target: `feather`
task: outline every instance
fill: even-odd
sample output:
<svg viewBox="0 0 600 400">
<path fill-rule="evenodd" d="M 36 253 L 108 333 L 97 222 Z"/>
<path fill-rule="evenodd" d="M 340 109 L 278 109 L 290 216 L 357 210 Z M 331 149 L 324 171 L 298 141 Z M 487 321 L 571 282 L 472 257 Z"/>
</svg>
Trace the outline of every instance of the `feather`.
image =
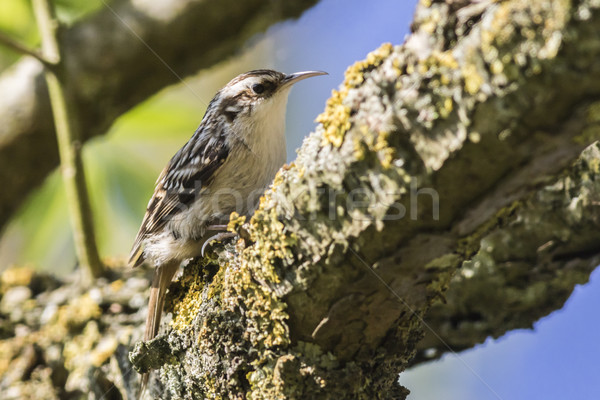
<svg viewBox="0 0 600 400">
<path fill-rule="evenodd" d="M 134 267 L 141 265 L 144 261 L 143 246 L 144 239 L 149 235 L 157 233 L 163 229 L 168 221 L 190 205 L 202 189 L 207 187 L 214 177 L 216 172 L 229 156 L 229 147 L 222 124 L 207 126 L 206 121 L 216 119 L 207 117 L 215 107 L 212 101 L 200 126 L 192 137 L 175 155 L 161 173 L 157 180 L 154 193 L 149 202 L 145 215 L 131 251 L 128 263 Z"/>
<path fill-rule="evenodd" d="M 146 322 L 144 341 L 152 340 L 158 333 L 160 326 L 160 322 L 166 293 L 171 281 L 179 266 L 179 262 L 173 262 L 166 265 L 160 266 L 155 269 L 152 283 L 148 308 L 148 316 Z M 149 376 L 149 371 L 141 376 L 140 397 L 142 397 L 147 387 Z"/>
</svg>

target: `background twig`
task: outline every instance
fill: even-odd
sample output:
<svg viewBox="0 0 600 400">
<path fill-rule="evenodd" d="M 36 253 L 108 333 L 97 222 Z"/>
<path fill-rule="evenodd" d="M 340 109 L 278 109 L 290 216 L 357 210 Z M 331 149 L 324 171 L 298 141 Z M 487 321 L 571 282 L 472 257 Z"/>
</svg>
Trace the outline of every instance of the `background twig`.
<svg viewBox="0 0 600 400">
<path fill-rule="evenodd" d="M 104 269 L 97 251 L 93 225 L 91 209 L 88 197 L 81 153 L 82 144 L 77 130 L 78 128 L 72 111 L 73 103 L 67 101 L 65 79 L 57 37 L 58 23 L 50 0 L 32 0 L 42 44 L 42 56 L 56 63 L 55 68 L 45 68 L 45 78 L 47 83 L 58 142 L 61 164 L 61 171 L 66 190 L 67 200 L 73 231 L 76 254 L 83 269 L 89 273 L 89 277 L 96 278 L 103 275 Z"/>
<path fill-rule="evenodd" d="M 0 43 L 6 47 L 12 50 L 22 54 L 31 56 L 35 58 L 44 64 L 48 66 L 54 65 L 55 63 L 45 58 L 36 50 L 28 48 L 26 45 L 12 38 L 0 30 Z"/>
</svg>

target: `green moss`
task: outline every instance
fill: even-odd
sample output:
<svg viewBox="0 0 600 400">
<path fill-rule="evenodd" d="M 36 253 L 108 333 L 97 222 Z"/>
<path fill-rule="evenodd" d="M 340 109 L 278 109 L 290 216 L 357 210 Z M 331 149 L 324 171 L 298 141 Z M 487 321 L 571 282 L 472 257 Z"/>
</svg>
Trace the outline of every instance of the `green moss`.
<svg viewBox="0 0 600 400">
<path fill-rule="evenodd" d="M 425 267 L 425 269 L 430 271 L 435 272 L 436 279 L 428 284 L 428 292 L 440 296 L 447 291 L 452 276 L 456 270 L 456 268 L 460 266 L 460 263 L 463 258 L 458 254 L 447 254 L 430 261 Z"/>
<path fill-rule="evenodd" d="M 481 240 L 493 229 L 503 225 L 505 221 L 511 217 L 522 205 L 521 201 L 516 201 L 499 210 L 494 217 L 490 218 L 486 222 L 476 229 L 476 231 L 470 235 L 459 240 L 457 251 L 464 259 L 469 259 L 477 253 L 481 246 Z"/>
<path fill-rule="evenodd" d="M 592 103 L 588 108 L 586 117 L 586 121 L 590 124 L 595 123 L 599 123 L 600 121 L 600 101 L 599 101 Z"/>
</svg>

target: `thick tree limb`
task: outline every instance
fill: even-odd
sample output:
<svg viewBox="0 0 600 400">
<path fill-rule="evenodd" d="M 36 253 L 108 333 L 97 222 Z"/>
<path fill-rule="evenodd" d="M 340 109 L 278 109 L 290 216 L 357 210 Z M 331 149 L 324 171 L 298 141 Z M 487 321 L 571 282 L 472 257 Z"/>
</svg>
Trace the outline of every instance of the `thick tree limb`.
<svg viewBox="0 0 600 400">
<path fill-rule="evenodd" d="M 296 16 L 316 2 L 315 0 L 274 1 L 194 0 L 162 0 L 143 2 L 117 0 L 109 3 L 109 7 L 64 31 L 60 45 L 64 48 L 68 73 L 75 89 L 84 140 L 104 133 L 118 116 L 167 85 L 178 82 L 178 77 L 184 77 L 215 64 L 239 50 L 248 39 L 279 20 Z M 58 154 L 50 109 L 41 64 L 26 57 L 0 76 L 0 179 L 7 190 L 0 191 L 0 229 L 29 193 L 58 165 Z"/>
<path fill-rule="evenodd" d="M 397 377 L 420 348 L 446 351 L 439 339 L 458 349 L 472 346 L 489 336 L 527 325 L 561 305 L 576 283 L 584 282 L 598 261 L 599 146 L 585 147 L 600 137 L 598 111 L 600 88 L 600 9 L 596 1 L 446 1 L 423 1 L 416 15 L 413 35 L 400 47 L 383 46 L 347 71 L 345 84 L 330 100 L 317 131 L 308 138 L 293 165 L 282 171 L 251 221 L 243 227 L 250 236 L 219 253 L 218 267 L 190 265 L 175 294 L 173 330 L 156 341 L 162 351 L 169 344 L 160 380 L 164 386 L 161 397 L 194 398 L 221 396 L 232 398 L 404 398 L 407 392 L 397 384 Z M 138 369 L 144 370 L 147 347 L 139 346 L 131 356 Z M 435 332 L 421 346 L 424 315 Z"/>
<path fill-rule="evenodd" d="M 600 262 L 600 235 L 598 228 L 600 221 L 600 186 L 598 164 L 600 157 L 600 144 L 596 142 L 585 150 L 574 164 L 555 179 L 549 180 L 545 177 L 538 177 L 538 191 L 513 202 L 496 215 L 497 224 L 474 234 L 468 241 L 476 240 L 481 246 L 472 260 L 465 262 L 452 280 L 443 303 L 435 303 L 427 314 L 426 320 L 431 330 L 426 330 L 425 339 L 418 344 L 419 353 L 414 362 L 436 358 L 448 351 L 448 344 L 454 350 L 470 348 L 490 337 L 496 338 L 513 329 L 531 328 L 536 320 L 562 307 L 575 285 L 587 282 L 590 273 Z M 469 220 L 469 215 L 455 227 L 459 230 L 465 227 Z M 492 199 L 488 198 L 481 202 L 479 208 Z"/>
</svg>

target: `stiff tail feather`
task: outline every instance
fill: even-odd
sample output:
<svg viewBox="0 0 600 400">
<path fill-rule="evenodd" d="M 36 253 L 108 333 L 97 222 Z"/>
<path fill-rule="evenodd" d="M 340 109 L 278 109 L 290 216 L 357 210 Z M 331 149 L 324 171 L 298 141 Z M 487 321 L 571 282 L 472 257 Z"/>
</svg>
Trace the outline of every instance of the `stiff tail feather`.
<svg viewBox="0 0 600 400">
<path fill-rule="evenodd" d="M 166 292 L 179 266 L 179 262 L 173 262 L 157 267 L 154 272 L 148 306 L 148 313 L 144 337 L 144 341 L 148 341 L 154 338 L 158 334 Z M 141 381 L 139 398 L 141 399 L 147 388 L 150 372 L 142 374 Z"/>
</svg>

